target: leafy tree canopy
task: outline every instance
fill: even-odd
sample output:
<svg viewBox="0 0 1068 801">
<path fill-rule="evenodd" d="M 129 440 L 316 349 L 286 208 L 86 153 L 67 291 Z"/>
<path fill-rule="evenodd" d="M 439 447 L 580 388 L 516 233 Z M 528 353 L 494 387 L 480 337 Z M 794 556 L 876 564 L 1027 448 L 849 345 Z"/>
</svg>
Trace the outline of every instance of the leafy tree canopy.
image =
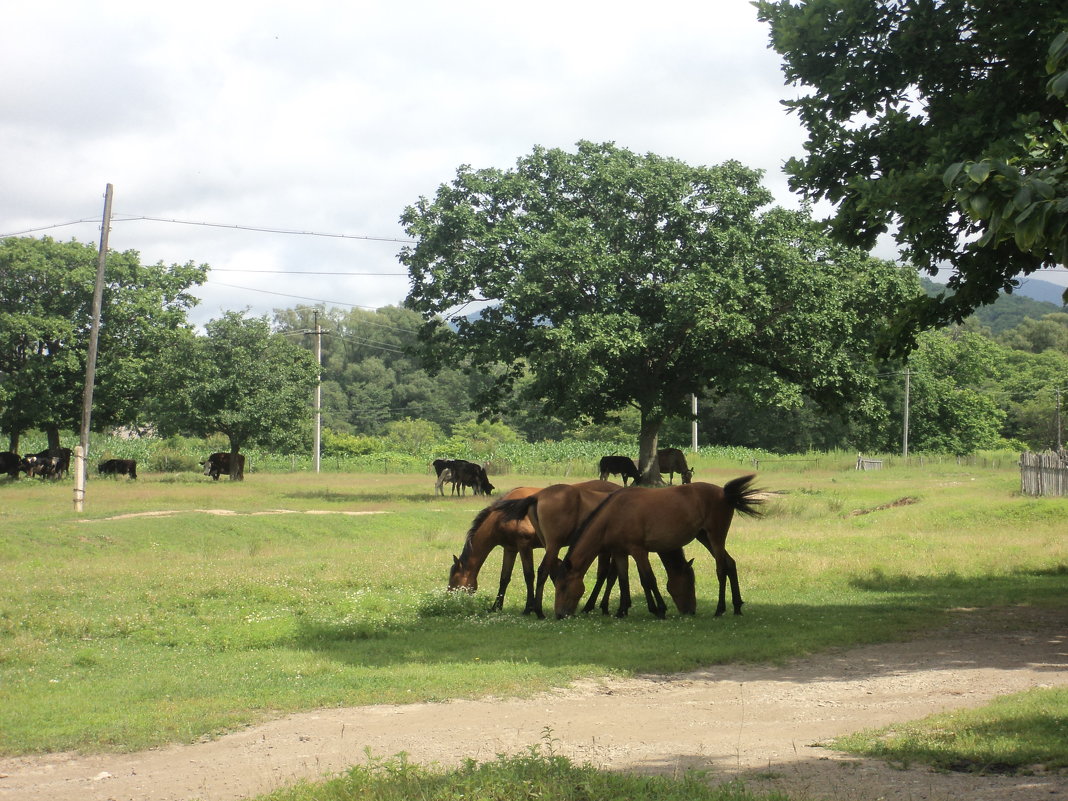
<svg viewBox="0 0 1068 801">
<path fill-rule="evenodd" d="M 98 262 L 98 248 L 75 241 L 60 242 L 47 238 L 9 238 L 0 242 L 0 429 L 7 433 L 14 451 L 20 434 L 32 428 L 48 431 L 58 444 L 58 430 L 77 429 L 80 425 L 93 296 Z M 157 371 L 159 354 L 188 327 L 185 314 L 197 302 L 187 289 L 206 280 L 207 265 L 142 265 L 137 251 L 110 252 L 106 259 L 93 412 L 93 428 L 144 422 L 143 403 L 151 377 Z"/>
<path fill-rule="evenodd" d="M 1047 73 L 1064 69 L 1064 41 L 1056 37 L 1068 26 L 1068 15 L 1062 2 L 1023 0 L 1009 4 L 991 0 L 873 2 L 863 0 L 759 0 L 759 18 L 771 25 L 771 46 L 783 57 L 786 80 L 806 91 L 785 104 L 808 129 L 807 156 L 787 162 L 792 187 L 811 199 L 828 200 L 837 206 L 831 229 L 843 241 L 871 249 L 879 235 L 892 229 L 903 254 L 913 265 L 932 274 L 943 265 L 955 268 L 949 285 L 956 293 L 935 299 L 920 298 L 899 338 L 907 348 L 919 326 L 962 319 L 977 306 L 994 301 L 1000 290 L 1011 291 L 1015 277 L 1064 260 L 1066 207 L 1064 188 L 1065 75 Z M 1055 57 L 1046 53 L 1056 38 Z"/>
<path fill-rule="evenodd" d="M 405 303 L 428 320 L 422 333 L 423 355 L 435 367 L 465 362 L 493 378 L 477 401 L 484 410 L 500 411 L 517 380 L 529 371 L 528 393 L 542 401 L 545 411 L 567 419 L 603 421 L 628 404 L 640 412 L 640 459 L 644 474 L 654 477 L 657 434 L 666 417 L 685 413 L 687 396 L 714 384 L 797 405 L 805 391 L 827 398 L 863 394 L 872 384 L 865 372 L 877 318 L 918 293 L 914 276 L 829 241 L 806 213 L 766 207 L 772 201 L 759 173 L 736 162 L 700 168 L 651 154 L 642 156 L 612 144 L 580 142 L 575 153 L 537 148 L 511 170 L 459 168 L 454 181 L 405 210 L 401 222 L 418 244 L 404 249 L 399 258 L 410 269 L 412 288 Z M 464 316 L 472 302 L 487 303 L 476 316 Z M 439 325 L 444 314 L 456 331 Z"/>
</svg>

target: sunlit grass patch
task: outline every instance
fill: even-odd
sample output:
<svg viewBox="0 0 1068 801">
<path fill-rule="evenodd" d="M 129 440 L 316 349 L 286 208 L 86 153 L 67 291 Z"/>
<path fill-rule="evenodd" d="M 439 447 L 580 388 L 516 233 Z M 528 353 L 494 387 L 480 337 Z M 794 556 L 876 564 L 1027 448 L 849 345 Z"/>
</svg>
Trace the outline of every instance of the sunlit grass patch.
<svg viewBox="0 0 1068 801">
<path fill-rule="evenodd" d="M 936 715 L 922 720 L 854 734 L 831 741 L 833 748 L 865 756 L 875 757 L 907 766 L 918 763 L 946 770 L 981 773 L 1029 773 L 1038 770 L 1062 770 L 1068 767 L 1068 688 L 1045 688 L 997 698 L 983 707 Z"/>
<path fill-rule="evenodd" d="M 368 765 L 354 767 L 343 776 L 323 783 L 304 782 L 260 797 L 259 801 L 409 801 L 455 801 L 459 799 L 553 799 L 557 801 L 719 801 L 786 801 L 781 793 L 751 793 L 739 782 L 715 783 L 701 772 L 687 772 L 678 777 L 648 776 L 602 771 L 588 764 L 578 765 L 542 746 L 531 746 L 527 752 L 516 755 L 499 755 L 495 760 L 481 763 L 468 759 L 458 768 L 449 770 L 428 768 L 409 763 L 403 754 L 387 759 L 368 758 Z"/>
</svg>

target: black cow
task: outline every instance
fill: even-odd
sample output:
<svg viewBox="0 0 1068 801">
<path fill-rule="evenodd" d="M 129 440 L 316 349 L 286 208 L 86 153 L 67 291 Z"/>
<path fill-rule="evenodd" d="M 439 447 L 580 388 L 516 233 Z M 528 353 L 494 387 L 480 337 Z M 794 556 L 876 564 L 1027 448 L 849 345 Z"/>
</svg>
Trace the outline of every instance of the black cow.
<svg viewBox="0 0 1068 801">
<path fill-rule="evenodd" d="M 454 460 L 438 459 L 432 462 L 439 479 L 436 483 L 436 489 L 442 493 L 442 484 L 446 481 L 451 482 L 453 494 L 459 489 L 460 494 L 465 494 L 466 487 L 472 487 L 475 495 L 490 495 L 495 488 L 489 481 L 487 473 L 481 465 L 465 460 Z"/>
<path fill-rule="evenodd" d="M 128 459 L 108 459 L 98 465 L 98 473 L 102 475 L 127 475 L 132 479 L 136 479 L 136 460 Z"/>
<path fill-rule="evenodd" d="M 624 486 L 626 486 L 628 478 L 633 479 L 636 483 L 640 478 L 640 474 L 634 461 L 628 457 L 622 456 L 606 456 L 601 459 L 599 464 L 600 480 L 605 481 L 609 475 L 616 474 L 620 475 Z"/>
<path fill-rule="evenodd" d="M 64 478 L 69 472 L 71 453 L 71 448 L 59 448 L 57 449 L 46 449 L 35 454 L 28 454 L 21 459 L 20 469 L 30 477 L 55 478 Z"/>
<path fill-rule="evenodd" d="M 4 452 L 0 452 L 0 474 L 6 473 L 12 479 L 17 479 L 22 468 L 22 461 L 18 454 L 8 451 Z"/>
<path fill-rule="evenodd" d="M 658 450 L 658 456 L 659 470 L 661 474 L 667 473 L 669 477 L 669 483 L 673 483 L 673 476 L 675 472 L 680 473 L 682 485 L 691 483 L 694 470 L 688 467 L 684 455 L 681 450 L 674 448 Z"/>
<path fill-rule="evenodd" d="M 213 480 L 218 480 L 220 475 L 230 475 L 230 454 L 226 452 L 215 452 L 210 455 L 207 460 L 201 463 L 204 468 L 203 474 L 211 476 Z M 234 477 L 238 480 L 243 480 L 245 461 L 245 456 L 242 454 L 237 454 L 237 471 Z"/>
</svg>

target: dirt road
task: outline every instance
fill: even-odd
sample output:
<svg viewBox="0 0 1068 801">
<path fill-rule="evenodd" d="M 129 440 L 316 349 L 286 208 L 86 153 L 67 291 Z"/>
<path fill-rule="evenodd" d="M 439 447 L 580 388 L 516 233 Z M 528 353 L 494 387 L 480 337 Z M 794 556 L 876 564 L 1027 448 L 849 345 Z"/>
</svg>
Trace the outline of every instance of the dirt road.
<svg viewBox="0 0 1068 801">
<path fill-rule="evenodd" d="M 848 757 L 818 745 L 836 735 L 984 702 L 991 697 L 1036 687 L 1068 685 L 1068 622 L 1065 612 L 1018 608 L 993 612 L 957 611 L 952 627 L 924 640 L 837 651 L 777 667 L 729 666 L 686 674 L 590 682 L 528 699 L 487 699 L 431 704 L 330 709 L 291 716 L 208 742 L 125 755 L 64 754 L 0 760 L 0 801 L 229 801 L 262 793 L 301 777 L 316 778 L 366 761 L 366 752 L 382 758 L 404 751 L 412 761 L 449 766 L 469 757 L 484 761 L 542 743 L 575 760 L 607 769 L 671 773 L 693 768 L 708 769 L 717 780 L 742 777 L 752 789 L 777 788 L 816 798 L 903 801 L 930 799 L 1022 801 L 1068 799 L 1068 775 L 976 776 L 891 768 L 879 762 Z"/>
</svg>

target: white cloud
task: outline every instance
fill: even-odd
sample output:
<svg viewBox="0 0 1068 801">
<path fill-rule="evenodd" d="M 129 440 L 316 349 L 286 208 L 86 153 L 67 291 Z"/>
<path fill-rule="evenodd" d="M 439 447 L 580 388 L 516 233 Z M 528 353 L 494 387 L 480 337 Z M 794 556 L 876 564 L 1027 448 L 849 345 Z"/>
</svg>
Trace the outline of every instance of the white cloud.
<svg viewBox="0 0 1068 801">
<path fill-rule="evenodd" d="M 777 56 L 766 49 L 767 32 L 747 0 L 666 0 L 660 3 L 547 1 L 533 6 L 484 0 L 371 2 L 182 2 L 74 4 L 40 0 L 7 8 L 0 46 L 3 159 L 0 163 L 0 234 L 82 219 L 86 223 L 47 231 L 56 238 L 97 242 L 105 184 L 115 184 L 115 214 L 402 239 L 398 219 L 405 206 L 450 180 L 459 165 L 509 167 L 535 145 L 571 148 L 578 139 L 605 141 L 702 165 L 734 158 L 765 171 L 767 183 L 782 204 L 795 205 L 780 169 L 786 158 L 800 154 L 804 133 L 778 102 L 793 92 L 783 85 Z M 405 276 L 322 276 L 240 272 L 234 270 L 401 272 L 397 243 L 287 235 L 116 218 L 109 242 L 115 250 L 137 249 L 146 261 L 209 263 L 213 268 L 197 317 L 201 322 L 231 308 L 263 313 L 309 299 L 373 307 L 402 301 L 409 285 Z"/>
</svg>

